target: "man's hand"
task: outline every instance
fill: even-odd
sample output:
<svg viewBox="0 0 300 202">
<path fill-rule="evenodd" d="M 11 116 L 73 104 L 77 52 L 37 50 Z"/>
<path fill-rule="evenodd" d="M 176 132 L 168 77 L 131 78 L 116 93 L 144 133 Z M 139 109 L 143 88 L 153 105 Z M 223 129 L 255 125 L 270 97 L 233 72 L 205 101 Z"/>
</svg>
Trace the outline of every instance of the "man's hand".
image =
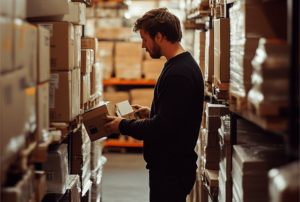
<svg viewBox="0 0 300 202">
<path fill-rule="evenodd" d="M 130 105 L 133 106 L 131 107 L 138 110 L 140 115 L 142 119 L 148 119 L 149 117 L 150 112 L 150 108 L 145 106 L 137 105 L 139 104 Z"/>
<path fill-rule="evenodd" d="M 112 116 L 107 116 L 105 119 L 109 121 L 112 121 L 104 125 L 106 131 L 110 133 L 120 133 L 119 129 L 119 125 L 120 123 L 123 118 Z"/>
</svg>

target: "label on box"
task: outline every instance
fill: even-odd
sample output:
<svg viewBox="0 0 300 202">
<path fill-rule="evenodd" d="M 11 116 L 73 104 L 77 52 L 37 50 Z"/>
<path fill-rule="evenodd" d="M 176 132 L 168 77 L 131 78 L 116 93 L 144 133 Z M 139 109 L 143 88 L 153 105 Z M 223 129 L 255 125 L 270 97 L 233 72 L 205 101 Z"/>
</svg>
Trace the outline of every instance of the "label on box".
<svg viewBox="0 0 300 202">
<path fill-rule="evenodd" d="M 49 29 L 50 35 L 51 38 L 53 35 L 53 25 L 51 24 L 38 24 L 41 26 L 47 29 L 48 31 Z"/>
<path fill-rule="evenodd" d="M 57 89 L 59 85 L 59 75 L 57 74 L 52 74 L 50 75 L 49 88 L 49 108 L 55 108 L 55 89 Z"/>
</svg>

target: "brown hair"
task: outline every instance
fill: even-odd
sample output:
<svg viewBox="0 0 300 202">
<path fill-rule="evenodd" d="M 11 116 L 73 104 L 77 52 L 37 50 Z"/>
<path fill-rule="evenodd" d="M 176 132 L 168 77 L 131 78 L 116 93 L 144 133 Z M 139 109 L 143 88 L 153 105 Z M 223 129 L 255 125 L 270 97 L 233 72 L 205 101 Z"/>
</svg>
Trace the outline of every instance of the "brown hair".
<svg viewBox="0 0 300 202">
<path fill-rule="evenodd" d="M 133 31 L 136 32 L 142 29 L 147 33 L 148 33 L 151 38 L 154 39 L 158 32 L 160 32 L 164 38 L 165 36 L 167 40 L 173 43 L 176 42 L 180 42 L 182 37 L 182 33 L 179 19 L 173 14 L 169 12 L 167 8 L 159 8 L 157 9 L 153 9 L 144 14 L 141 18 L 137 19 L 134 25 Z"/>
</svg>

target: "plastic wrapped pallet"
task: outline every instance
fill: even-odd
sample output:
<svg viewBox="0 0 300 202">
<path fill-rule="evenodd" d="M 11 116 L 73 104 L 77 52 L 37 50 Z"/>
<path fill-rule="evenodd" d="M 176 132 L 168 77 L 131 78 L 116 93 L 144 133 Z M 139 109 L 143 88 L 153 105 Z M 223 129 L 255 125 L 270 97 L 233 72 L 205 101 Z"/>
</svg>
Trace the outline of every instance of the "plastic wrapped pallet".
<svg viewBox="0 0 300 202">
<path fill-rule="evenodd" d="M 69 175 L 69 183 L 67 187 L 67 191 L 64 195 L 60 200 L 59 202 L 80 202 L 80 195 L 81 191 L 80 184 L 80 179 L 78 175 Z"/>
<path fill-rule="evenodd" d="M 241 202 L 259 201 L 268 201 L 268 171 L 273 168 L 280 166 L 286 163 L 285 152 L 284 147 L 278 146 L 267 146 L 245 145 L 233 145 L 232 171 L 232 176 L 233 184 L 236 189 L 236 193 L 234 192 L 233 198 L 239 198 Z"/>
<path fill-rule="evenodd" d="M 204 78 L 206 83 L 207 82 L 212 83 L 212 77 L 214 74 L 214 31 L 213 29 L 209 29 L 206 33 L 205 42 L 205 73 Z"/>
<path fill-rule="evenodd" d="M 90 201 L 95 202 L 100 202 L 102 199 L 102 179 L 103 165 L 106 163 L 107 159 L 103 156 L 102 156 L 98 159 L 99 161 L 100 166 L 96 173 L 93 181 L 91 197 L 93 199 Z"/>
<path fill-rule="evenodd" d="M 42 165 L 42 169 L 46 171 L 47 179 L 47 185 L 48 189 L 47 192 L 50 193 L 57 193 L 64 194 L 66 191 L 67 187 L 69 183 L 68 170 L 68 155 L 67 144 L 60 144 L 62 145 L 55 146 L 52 150 L 48 151 L 48 155 L 47 162 L 43 163 Z"/>
<path fill-rule="evenodd" d="M 253 67 L 252 82 L 252 88 L 249 93 L 248 97 L 248 101 L 252 103 L 257 108 L 270 105 L 269 104 L 276 104 L 288 103 L 289 93 L 288 95 L 289 77 L 289 53 L 288 55 L 289 49 L 287 42 L 274 39 L 269 39 L 261 38 L 259 42 L 259 46 L 257 49 L 256 54 L 252 62 Z"/>
<path fill-rule="evenodd" d="M 299 177 L 300 179 L 299 172 L 299 161 L 277 168 L 275 168 L 269 171 L 269 191 L 270 201 L 274 202 L 278 202 L 293 201 L 298 202 L 299 200 L 299 192 L 300 188 Z"/>
<path fill-rule="evenodd" d="M 92 72 L 90 73 L 91 89 L 91 95 L 94 95 L 96 97 L 100 95 L 102 95 L 103 89 L 103 77 L 102 79 L 103 73 L 103 68 L 102 63 L 95 63 L 92 67 Z"/>
</svg>

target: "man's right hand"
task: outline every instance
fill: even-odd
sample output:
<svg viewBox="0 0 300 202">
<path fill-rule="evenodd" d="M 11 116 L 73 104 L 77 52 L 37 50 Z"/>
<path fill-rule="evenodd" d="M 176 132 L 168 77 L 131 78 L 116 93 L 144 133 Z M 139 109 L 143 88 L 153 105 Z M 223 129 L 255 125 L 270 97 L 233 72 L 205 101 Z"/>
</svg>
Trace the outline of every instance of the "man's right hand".
<svg viewBox="0 0 300 202">
<path fill-rule="evenodd" d="M 131 105 L 131 107 L 138 110 L 140 115 L 142 119 L 148 119 L 149 117 L 150 112 L 150 108 L 145 106 L 137 105 L 139 104 L 133 104 L 135 105 Z"/>
</svg>

